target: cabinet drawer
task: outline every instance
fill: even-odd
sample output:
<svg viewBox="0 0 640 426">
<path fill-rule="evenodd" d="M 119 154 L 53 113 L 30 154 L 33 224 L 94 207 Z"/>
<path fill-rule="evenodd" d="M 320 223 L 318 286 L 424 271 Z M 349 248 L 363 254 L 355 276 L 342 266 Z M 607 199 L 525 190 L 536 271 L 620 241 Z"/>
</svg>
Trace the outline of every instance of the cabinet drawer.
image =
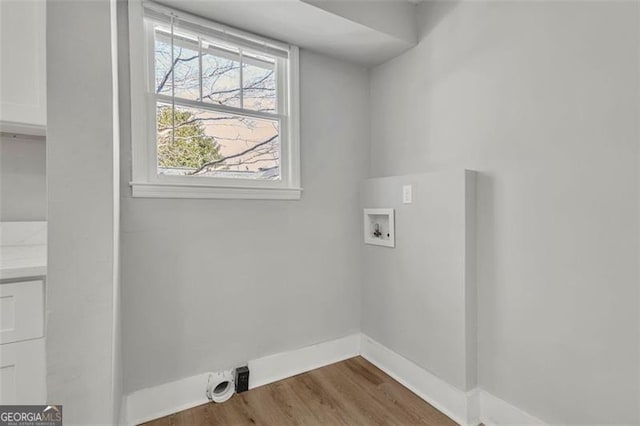
<svg viewBox="0 0 640 426">
<path fill-rule="evenodd" d="M 20 342 L 0 345 L 0 405 L 33 404 L 44 404 L 46 399 L 45 342 L 45 338 Z"/>
<path fill-rule="evenodd" d="M 0 344 L 4 344 L 42 337 L 43 337 L 44 295 L 43 280 L 34 280 L 36 281 L 15 282 L 0 284 Z"/>
</svg>

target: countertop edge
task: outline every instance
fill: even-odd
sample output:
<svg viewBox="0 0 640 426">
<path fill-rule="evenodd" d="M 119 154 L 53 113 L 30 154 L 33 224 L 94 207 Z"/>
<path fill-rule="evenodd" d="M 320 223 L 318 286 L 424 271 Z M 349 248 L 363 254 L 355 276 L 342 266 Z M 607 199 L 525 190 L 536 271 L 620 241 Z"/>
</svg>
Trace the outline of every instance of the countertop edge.
<svg viewBox="0 0 640 426">
<path fill-rule="evenodd" d="M 0 269 L 0 280 L 16 279 L 33 278 L 44 277 L 47 273 L 47 267 L 43 265 L 38 266 L 30 266 L 24 267 L 6 268 Z"/>
</svg>

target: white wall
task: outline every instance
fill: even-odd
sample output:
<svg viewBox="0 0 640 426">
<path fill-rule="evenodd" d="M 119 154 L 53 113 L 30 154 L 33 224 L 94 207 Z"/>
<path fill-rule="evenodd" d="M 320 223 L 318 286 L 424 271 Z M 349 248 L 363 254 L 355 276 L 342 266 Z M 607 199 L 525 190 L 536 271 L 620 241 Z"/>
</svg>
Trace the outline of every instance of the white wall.
<svg viewBox="0 0 640 426">
<path fill-rule="evenodd" d="M 43 137 L 0 135 L 0 221 L 39 221 L 46 220 L 46 145 Z"/>
<path fill-rule="evenodd" d="M 461 169 L 442 172 L 368 179 L 363 186 L 363 207 L 368 208 L 394 208 L 395 214 L 396 248 L 368 245 L 364 247 L 362 321 L 362 332 L 462 391 L 473 390 L 476 386 L 477 371 L 476 298 L 475 275 L 467 273 L 467 264 L 474 264 L 475 236 L 473 226 L 467 226 L 475 221 L 475 173 Z M 404 204 L 402 198 L 403 185 L 412 185 L 412 203 Z"/>
<path fill-rule="evenodd" d="M 125 391 L 129 392 L 201 373 L 239 365 L 248 360 L 344 336 L 359 330 L 361 232 L 359 202 L 359 185 L 366 173 L 368 162 L 368 75 L 365 69 L 302 50 L 301 55 L 301 136 L 303 197 L 301 201 L 270 201 L 143 199 L 130 197 L 130 134 L 122 137 L 122 258 Z M 120 55 L 121 83 L 128 84 L 126 53 Z M 130 125 L 128 107 L 121 110 L 122 128 Z M 127 35 L 121 32 L 121 46 L 126 45 Z"/>
<path fill-rule="evenodd" d="M 117 151 L 118 137 L 117 123 L 114 119 L 115 87 L 113 79 L 111 34 L 113 21 L 110 0 L 88 1 L 74 0 L 70 1 L 48 1 L 47 6 L 47 94 L 48 112 L 47 143 L 48 221 L 47 328 L 47 367 L 48 403 L 63 404 L 65 424 L 115 424 L 120 399 L 118 374 L 117 319 L 118 253 L 117 249 L 119 200 Z"/>
<path fill-rule="evenodd" d="M 123 102 L 120 95 L 118 48 L 119 42 L 119 28 L 127 25 L 127 15 L 121 16 L 118 6 L 126 4 L 121 0 L 109 0 L 110 12 L 111 75 L 113 88 L 112 111 L 113 133 L 112 162 L 112 178 L 113 188 L 112 192 L 113 208 L 113 232 L 112 239 L 114 259 L 112 267 L 113 279 L 112 304 L 112 386 L 111 390 L 113 398 L 112 412 L 114 423 L 122 424 L 126 412 L 124 388 L 124 375 L 122 337 L 121 271 L 120 212 L 120 142 L 122 130 L 120 124 L 120 109 Z"/>
<path fill-rule="evenodd" d="M 362 3 L 358 0 L 354 1 L 346 0 L 333 1 L 319 0 L 301 0 L 304 2 L 352 21 L 377 30 L 415 45 L 417 38 L 417 28 L 415 14 L 415 4 L 407 1 L 389 1 L 379 0 L 374 2 L 370 2 L 364 8 Z"/>
<path fill-rule="evenodd" d="M 423 40 L 415 49 L 371 71 L 371 176 L 384 176 L 455 167 L 479 170 L 478 204 L 479 386 L 550 423 L 597 424 L 638 424 L 638 212 L 639 16 L 639 3 L 611 2 L 484 2 L 421 4 L 424 22 Z"/>
</svg>

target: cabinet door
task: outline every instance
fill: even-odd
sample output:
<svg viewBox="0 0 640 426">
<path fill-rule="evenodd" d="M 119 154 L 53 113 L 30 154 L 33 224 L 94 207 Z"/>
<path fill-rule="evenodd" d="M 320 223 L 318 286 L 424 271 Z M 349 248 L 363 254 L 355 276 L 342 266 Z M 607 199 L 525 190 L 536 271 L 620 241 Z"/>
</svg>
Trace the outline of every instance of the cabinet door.
<svg viewBox="0 0 640 426">
<path fill-rule="evenodd" d="M 0 405 L 33 404 L 44 404 L 46 400 L 46 382 L 45 349 L 44 338 L 0 345 Z"/>
<path fill-rule="evenodd" d="M 10 343 L 23 340 L 43 337 L 44 319 L 44 289 L 42 280 L 36 280 L 34 281 L 16 282 L 4 283 L 0 284 L 0 344 Z"/>
<path fill-rule="evenodd" d="M 0 122 L 7 123 L 21 123 L 29 125 L 45 126 L 46 121 L 46 0 L 0 0 Z"/>
</svg>

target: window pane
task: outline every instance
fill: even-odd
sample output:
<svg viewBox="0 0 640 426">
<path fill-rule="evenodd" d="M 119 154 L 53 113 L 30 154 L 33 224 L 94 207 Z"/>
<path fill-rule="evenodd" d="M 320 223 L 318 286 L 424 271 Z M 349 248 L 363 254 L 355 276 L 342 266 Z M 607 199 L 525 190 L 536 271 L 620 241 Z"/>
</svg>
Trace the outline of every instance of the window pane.
<svg viewBox="0 0 640 426">
<path fill-rule="evenodd" d="M 236 115 L 176 106 L 175 115 L 172 114 L 171 105 L 158 103 L 157 110 L 157 134 L 158 156 L 157 173 L 161 175 L 176 175 L 269 180 L 280 179 L 280 165 L 279 160 L 280 150 L 278 121 L 250 118 Z M 173 130 L 175 124 L 175 134 Z"/>
<path fill-rule="evenodd" d="M 160 93 L 170 95 L 171 93 L 171 71 L 170 73 L 172 60 L 170 37 L 167 37 L 158 30 L 156 30 L 155 35 L 155 87 L 156 93 Z"/>
<path fill-rule="evenodd" d="M 276 83 L 275 60 L 261 55 L 254 55 L 243 51 L 243 107 L 247 109 L 259 111 L 276 113 Z"/>
<path fill-rule="evenodd" d="M 156 93 L 172 95 L 173 84 L 175 83 L 175 96 L 186 99 L 195 100 L 199 99 L 199 71 L 198 48 L 198 39 L 174 31 L 174 44 L 173 59 L 171 52 L 171 34 L 169 29 L 157 27 L 155 33 L 155 65 Z M 172 68 L 172 58 L 174 66 Z"/>
<path fill-rule="evenodd" d="M 239 50 L 219 44 L 203 42 L 203 56 L 202 60 L 203 74 L 203 101 L 229 106 L 240 107 L 240 73 Z"/>
</svg>

